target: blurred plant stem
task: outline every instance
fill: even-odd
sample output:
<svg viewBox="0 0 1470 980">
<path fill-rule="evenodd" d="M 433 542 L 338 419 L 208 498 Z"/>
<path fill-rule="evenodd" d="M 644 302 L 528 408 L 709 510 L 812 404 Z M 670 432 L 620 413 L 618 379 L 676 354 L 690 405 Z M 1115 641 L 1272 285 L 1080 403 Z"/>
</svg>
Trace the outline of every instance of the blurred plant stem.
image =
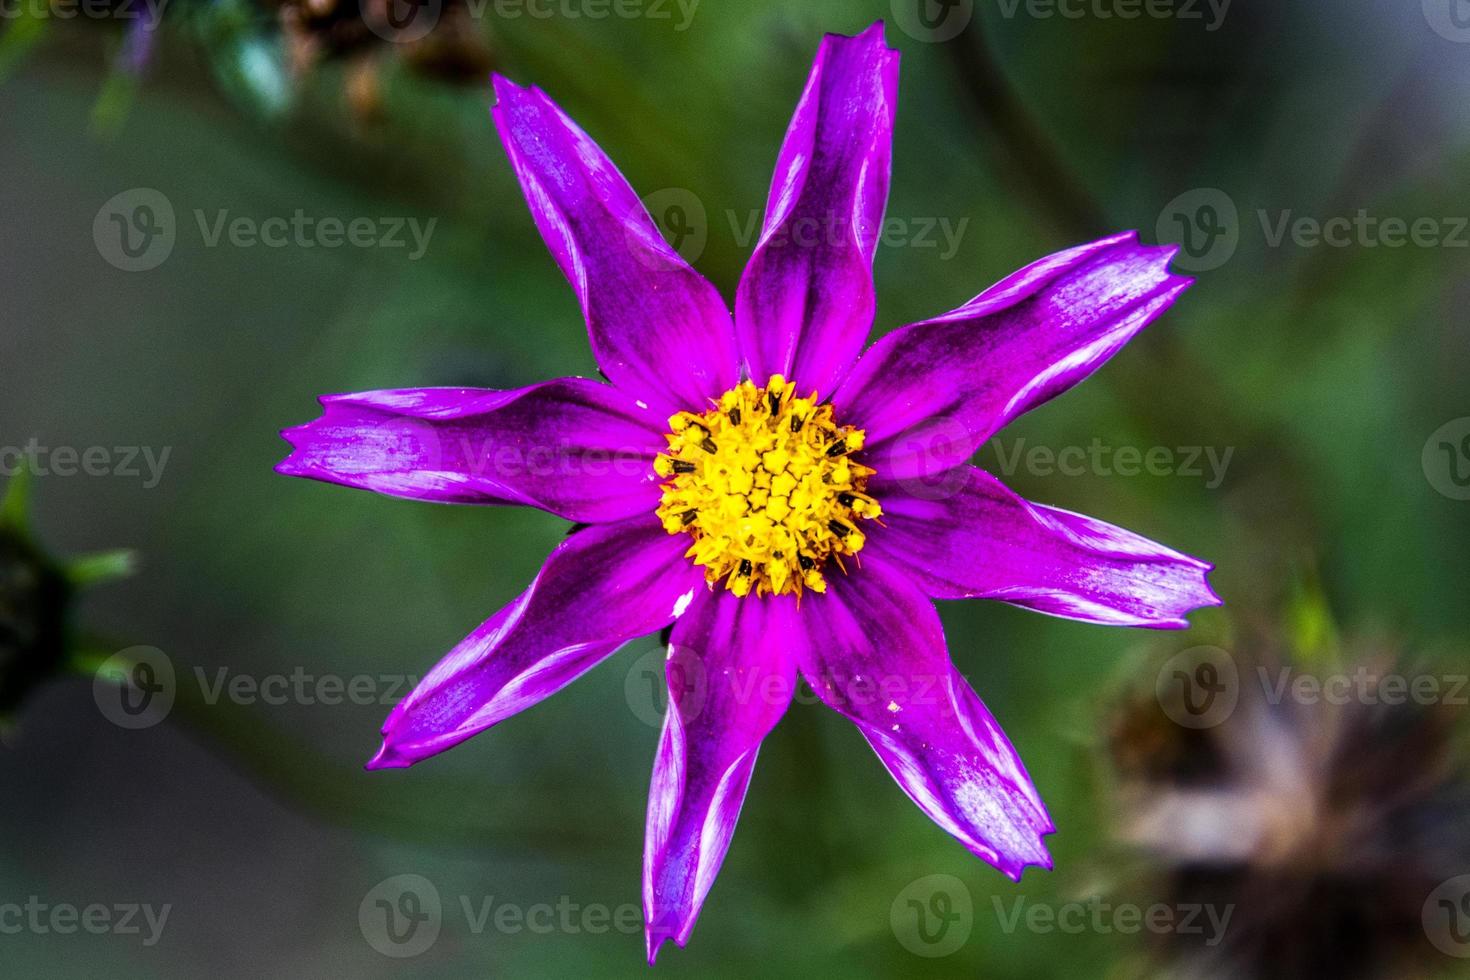
<svg viewBox="0 0 1470 980">
<path fill-rule="evenodd" d="M 1056 146 L 994 58 L 984 32 L 981 18 L 972 18 L 968 28 L 943 46 L 961 77 L 972 106 L 983 126 L 994 134 L 995 142 L 1005 152 L 992 154 L 993 162 L 1027 193 L 1033 205 L 1068 235 L 1079 239 L 1100 237 L 1111 229 L 1105 213 L 1063 161 Z"/>
</svg>

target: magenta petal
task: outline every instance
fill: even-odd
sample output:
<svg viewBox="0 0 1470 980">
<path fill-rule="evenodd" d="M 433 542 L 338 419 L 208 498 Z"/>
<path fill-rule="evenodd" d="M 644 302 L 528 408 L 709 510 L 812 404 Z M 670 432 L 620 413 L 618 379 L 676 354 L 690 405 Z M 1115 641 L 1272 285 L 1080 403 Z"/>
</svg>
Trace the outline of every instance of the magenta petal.
<svg viewBox="0 0 1470 980">
<path fill-rule="evenodd" d="M 876 491 L 883 503 L 885 526 L 870 531 L 867 549 L 902 567 L 931 597 L 943 599 L 980 598 L 997 599 L 1054 615 L 1101 624 L 1161 628 L 1188 628 L 1187 612 L 1221 603 L 1206 581 L 1212 566 L 1118 527 L 1059 509 L 1028 503 L 981 470 L 965 466 L 963 483 L 943 499 L 924 499 L 906 494 L 895 484 L 880 484 Z"/>
<path fill-rule="evenodd" d="M 791 597 L 740 598 L 724 590 L 701 597 L 673 629 L 666 671 L 669 687 L 669 704 L 654 766 L 646 832 L 643 888 L 648 956 L 651 964 L 665 939 L 685 944 L 730 843 L 762 740 L 784 713 L 796 688 L 794 659 L 789 650 L 797 628 Z"/>
<path fill-rule="evenodd" d="M 876 310 L 872 266 L 888 194 L 899 55 L 885 46 L 881 21 L 856 38 L 827 34 L 821 45 L 778 157 L 760 239 L 738 287 L 736 321 L 742 356 L 758 385 L 777 372 L 795 380 L 803 392 L 814 389 L 827 396 L 863 348 Z"/>
<path fill-rule="evenodd" d="M 390 714 L 383 727 L 383 746 L 368 768 L 405 767 L 441 752 L 555 693 L 628 641 L 666 627 L 706 587 L 701 572 L 681 555 L 687 546 L 682 537 L 667 535 L 652 514 L 645 518 L 588 527 L 571 535 L 549 557 L 530 587 L 453 649 Z"/>
<path fill-rule="evenodd" d="M 541 234 L 576 293 L 586 319 L 593 352 L 608 379 L 658 409 L 661 417 L 682 409 L 699 410 L 738 381 L 738 359 L 729 311 L 716 290 L 667 245 L 633 189 L 593 140 L 539 89 L 519 87 L 497 75 L 493 82 L 498 101 L 491 113 Z"/>
<path fill-rule="evenodd" d="M 931 818 L 981 858 L 1016 880 L 1030 864 L 1050 868 L 1052 863 L 1041 838 L 1055 829 L 1019 758 L 999 726 L 950 661 L 939 619 L 930 601 L 901 572 L 864 552 L 863 566 L 848 577 L 829 576 L 829 593 L 804 598 L 802 614 L 808 642 L 801 655 L 801 671 L 821 699 L 854 722 L 905 792 Z"/>
<path fill-rule="evenodd" d="M 658 419 L 613 387 L 576 377 L 506 391 L 440 388 L 374 391 L 322 397 L 325 413 L 315 421 L 282 432 L 294 449 L 276 471 L 417 500 L 452 503 L 531 505 L 579 522 L 603 522 L 651 512 L 660 498 L 652 460 L 665 446 Z"/>
<path fill-rule="evenodd" d="M 1170 273 L 1167 266 L 1178 248 L 1142 246 L 1131 232 L 1055 254 L 1021 270 L 945 316 L 904 327 L 880 339 L 863 356 L 833 400 L 842 418 L 867 429 L 868 463 L 888 478 L 926 475 L 966 462 L 988 437 L 1016 417 L 1074 385 L 1093 372 L 1145 326 L 1167 309 L 1193 280 Z"/>
</svg>

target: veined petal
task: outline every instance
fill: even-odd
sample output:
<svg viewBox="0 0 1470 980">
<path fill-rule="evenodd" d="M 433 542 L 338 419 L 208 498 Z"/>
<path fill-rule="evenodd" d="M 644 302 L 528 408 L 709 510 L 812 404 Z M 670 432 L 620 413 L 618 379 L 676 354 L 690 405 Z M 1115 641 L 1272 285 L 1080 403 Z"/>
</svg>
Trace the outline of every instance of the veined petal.
<svg viewBox="0 0 1470 980">
<path fill-rule="evenodd" d="M 900 328 L 876 342 L 863 356 L 833 399 L 841 417 L 867 430 L 868 463 L 890 478 L 932 474 L 967 461 L 986 439 L 1016 417 L 1064 391 L 1091 374 L 1146 325 L 1166 310 L 1194 280 L 1170 273 L 1167 267 L 1178 247 L 1142 246 L 1131 232 L 1051 255 L 1024 268 L 945 316 Z"/>
<path fill-rule="evenodd" d="M 941 599 L 978 598 L 996 599 L 1062 617 L 1102 624 L 1159 628 L 1188 628 L 1187 612 L 1222 603 L 1206 582 L 1212 566 L 1121 528 L 1063 510 L 1026 502 L 984 471 L 968 466 L 954 472 L 965 476 L 953 493 L 933 500 L 906 494 L 899 484 L 884 483 L 876 491 L 883 503 L 885 526 L 871 529 L 864 555 L 877 554 L 899 566 L 932 597 Z"/>
<path fill-rule="evenodd" d="M 656 408 L 661 418 L 677 410 L 700 410 L 738 380 L 738 361 L 730 314 L 719 293 L 666 243 L 631 186 L 592 139 L 539 89 L 522 88 L 497 75 L 493 82 L 498 101 L 491 113 L 541 234 L 574 289 L 586 319 L 593 351 L 603 372 L 614 383 Z"/>
<path fill-rule="evenodd" d="M 650 792 L 645 848 L 643 888 L 648 956 L 651 964 L 665 939 L 685 944 L 730 843 L 762 740 L 784 713 L 795 690 L 795 662 L 789 648 L 797 629 L 792 597 L 744 598 L 721 591 L 701 596 L 673 630 L 666 670 L 670 702 L 656 757 Z"/>
<path fill-rule="evenodd" d="M 857 37 L 825 36 L 779 154 L 771 186 L 762 234 L 737 290 L 736 321 L 741 353 L 757 385 L 778 373 L 794 379 L 803 393 L 815 388 L 826 396 L 859 354 L 871 328 L 875 307 L 872 265 L 888 195 L 899 54 L 885 46 L 881 21 Z"/>
<path fill-rule="evenodd" d="M 612 386 L 578 378 L 567 378 L 513 390 L 445 388 L 387 390 L 323 396 L 324 415 L 314 421 L 282 432 L 294 449 L 276 471 L 412 499 L 450 503 L 531 505 L 579 522 L 605 522 L 652 511 L 660 498 L 652 459 L 665 447 L 659 419 Z"/>
<path fill-rule="evenodd" d="M 989 712 L 951 664 L 937 613 L 922 592 L 892 565 L 864 551 L 862 568 L 848 577 L 830 576 L 828 593 L 804 597 L 802 615 L 806 642 L 800 654 L 800 669 L 819 697 L 857 725 L 901 787 L 927 815 L 977 855 L 1015 880 L 1028 865 L 1052 866 L 1041 838 L 1055 829 L 1017 754 Z"/>
<path fill-rule="evenodd" d="M 384 744 L 368 768 L 404 767 L 435 755 L 555 693 L 628 641 L 660 629 L 673 621 L 705 586 L 701 572 L 682 556 L 683 540 L 667 534 L 652 516 L 606 525 L 595 525 L 574 533 L 554 550 L 529 588 L 454 648 L 388 716 L 383 728 Z"/>
</svg>

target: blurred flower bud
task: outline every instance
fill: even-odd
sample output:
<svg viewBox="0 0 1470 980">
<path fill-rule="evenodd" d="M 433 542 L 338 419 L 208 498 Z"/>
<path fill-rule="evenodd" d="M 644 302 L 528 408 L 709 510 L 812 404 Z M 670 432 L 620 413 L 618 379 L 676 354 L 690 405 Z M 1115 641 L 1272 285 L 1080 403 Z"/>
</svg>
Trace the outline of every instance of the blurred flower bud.
<svg viewBox="0 0 1470 980">
<path fill-rule="evenodd" d="M 105 553 L 81 559 L 67 567 L 54 562 L 35 544 L 29 532 L 26 518 L 28 481 L 23 474 L 12 479 L 0 501 L 0 721 L 6 721 L 37 686 L 67 670 L 73 653 L 73 638 L 69 623 L 69 608 L 76 593 L 86 586 L 131 572 L 131 554 L 124 552 Z"/>
<path fill-rule="evenodd" d="M 1134 855 L 1143 855 L 1149 893 L 1172 905 L 1230 910 L 1229 925 L 1214 945 L 1177 932 L 1159 935 L 1156 952 L 1168 976 L 1223 978 L 1301 977 L 1376 978 L 1415 975 L 1416 970 L 1454 965 L 1435 936 L 1433 895 L 1470 869 L 1470 783 L 1456 749 L 1464 732 L 1465 672 L 1436 671 L 1361 640 L 1329 658 L 1279 654 L 1276 640 L 1229 654 L 1234 691 L 1207 690 L 1203 682 L 1225 673 L 1155 670 L 1113 709 L 1106 744 L 1114 838 Z M 1228 693 L 1233 708 L 1196 724 L 1187 711 Z"/>
</svg>

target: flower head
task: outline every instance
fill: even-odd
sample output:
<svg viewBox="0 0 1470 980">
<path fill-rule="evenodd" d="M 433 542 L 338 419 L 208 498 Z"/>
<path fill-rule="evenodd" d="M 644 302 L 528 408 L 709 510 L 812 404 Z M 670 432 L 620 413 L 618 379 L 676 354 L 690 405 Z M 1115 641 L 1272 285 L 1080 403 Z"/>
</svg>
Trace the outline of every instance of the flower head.
<svg viewBox="0 0 1470 980">
<path fill-rule="evenodd" d="M 385 722 L 383 746 L 370 767 L 412 766 L 556 692 L 628 641 L 670 626 L 670 698 L 650 789 L 643 887 L 650 959 L 666 938 L 684 944 L 727 850 L 761 742 L 786 710 L 801 675 L 823 701 L 853 721 L 906 793 L 940 826 L 1013 879 L 1028 865 L 1051 866 L 1041 837 L 1055 830 L 1012 745 L 951 662 L 932 598 L 987 597 L 1094 623 L 1182 629 L 1189 610 L 1219 602 L 1205 582 L 1208 565 L 1101 521 L 1024 501 L 967 461 L 1004 424 L 1088 376 L 1190 285 L 1167 269 L 1173 249 L 1140 245 L 1129 232 L 1038 260 L 950 313 L 896 330 L 863 352 L 876 310 L 872 265 L 888 189 L 898 61 L 877 23 L 859 37 L 825 37 L 779 154 L 762 232 L 738 288 L 734 309 L 664 241 L 634 192 L 598 146 L 544 94 L 496 77 L 493 118 L 541 233 L 580 301 L 595 356 L 609 384 L 569 377 L 514 390 L 405 389 L 323 397 L 323 417 L 284 433 L 294 449 L 279 471 L 431 502 L 533 505 L 585 525 L 554 550 L 529 588 L 452 650 Z M 704 684 L 675 683 L 696 670 Z"/>
</svg>

